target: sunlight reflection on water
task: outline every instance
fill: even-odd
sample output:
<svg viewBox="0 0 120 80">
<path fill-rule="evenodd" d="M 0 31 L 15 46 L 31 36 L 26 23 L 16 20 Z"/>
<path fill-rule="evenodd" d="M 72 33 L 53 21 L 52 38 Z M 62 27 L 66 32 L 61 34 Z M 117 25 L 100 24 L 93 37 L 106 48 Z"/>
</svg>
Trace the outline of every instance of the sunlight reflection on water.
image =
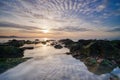
<svg viewBox="0 0 120 80">
<path fill-rule="evenodd" d="M 54 47 L 48 46 L 46 45 L 48 44 L 43 45 L 45 44 L 41 44 L 41 47 L 36 48 L 32 50 L 26 50 L 24 53 L 24 57 L 37 57 L 44 56 L 48 56 L 52 55 L 57 54 L 68 52 L 70 51 L 66 48 L 60 49 L 55 49 Z"/>
</svg>

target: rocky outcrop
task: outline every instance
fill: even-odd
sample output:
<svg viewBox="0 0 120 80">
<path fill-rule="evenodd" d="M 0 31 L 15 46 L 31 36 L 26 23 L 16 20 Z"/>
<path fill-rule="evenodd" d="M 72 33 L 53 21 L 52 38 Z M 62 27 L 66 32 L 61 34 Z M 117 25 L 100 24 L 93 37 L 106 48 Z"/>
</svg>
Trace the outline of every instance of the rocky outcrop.
<svg viewBox="0 0 120 80">
<path fill-rule="evenodd" d="M 20 48 L 12 46 L 0 46 L 0 58 L 14 58 L 23 57 L 23 52 L 24 50 Z"/>
<path fill-rule="evenodd" d="M 23 57 L 24 51 L 26 49 L 33 49 L 33 47 L 23 47 L 21 49 L 21 46 L 24 46 L 23 45 L 28 43 L 29 41 L 31 44 L 31 41 L 26 40 L 28 41 L 22 40 L 18 40 L 12 39 L 14 40 L 9 40 L 8 42 L 4 43 L 0 43 L 0 58 L 14 58 Z"/>
<path fill-rule="evenodd" d="M 105 73 L 105 72 L 113 69 L 114 68 L 118 66 L 120 67 L 120 47 L 119 49 L 120 44 L 120 40 L 115 41 L 101 40 L 80 40 L 77 42 L 71 42 L 71 43 L 69 42 L 69 44 L 66 42 L 67 40 L 62 40 L 61 40 L 65 46 L 69 46 L 70 47 L 66 47 L 70 49 L 70 53 L 68 54 L 70 54 L 77 59 L 79 59 L 83 61 L 88 67 L 89 70 L 90 69 L 92 68 L 89 68 L 90 66 L 95 67 L 96 70 L 94 72 L 98 73 L 96 72 L 100 70 L 99 69 L 106 67 L 109 69 L 106 69 L 106 71 L 105 70 L 102 72 L 102 74 Z M 72 41 L 70 40 L 68 40 L 68 41 Z"/>
<path fill-rule="evenodd" d="M 3 44 L 8 44 L 10 46 L 19 47 L 24 45 L 25 44 L 25 40 L 18 40 L 12 39 L 14 40 L 10 40 L 7 42 Z"/>
</svg>

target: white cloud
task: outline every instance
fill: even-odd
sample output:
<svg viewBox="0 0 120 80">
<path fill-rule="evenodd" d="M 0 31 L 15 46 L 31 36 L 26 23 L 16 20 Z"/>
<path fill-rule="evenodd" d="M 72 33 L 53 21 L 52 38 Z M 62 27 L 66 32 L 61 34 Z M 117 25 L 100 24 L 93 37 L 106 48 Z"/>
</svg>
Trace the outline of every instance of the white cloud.
<svg viewBox="0 0 120 80">
<path fill-rule="evenodd" d="M 97 7 L 98 11 L 101 11 L 105 9 L 107 7 L 104 5 L 100 5 Z"/>
<path fill-rule="evenodd" d="M 73 26 L 74 28 L 74 30 L 86 29 L 89 29 L 100 32 L 98 31 L 100 30 L 104 32 L 104 26 L 100 25 L 101 21 L 98 19 L 101 18 L 107 17 L 111 14 L 110 13 L 108 14 L 103 12 L 102 11 L 107 7 L 106 0 L 104 1 L 101 0 L 100 3 L 95 3 L 99 1 L 100 0 L 91 0 L 93 1 L 88 0 L 84 1 L 85 0 L 75 0 L 73 3 L 73 0 L 19 0 L 15 1 L 13 0 L 13 2 L 3 2 L 6 3 L 5 9 L 0 9 L 0 11 L 4 11 L 4 12 L 8 13 L 9 16 L 13 15 L 14 16 L 15 16 L 13 20 L 13 17 L 6 17 L 6 21 L 8 21 L 8 20 L 13 23 L 13 22 L 17 24 L 26 24 L 28 26 L 34 26 L 38 28 L 48 29 L 61 28 L 64 30 L 65 27 L 65 30 L 69 26 Z M 96 12 L 98 13 L 102 12 L 102 16 L 97 15 L 95 14 Z M 85 18 L 92 17 L 92 18 L 88 20 L 88 19 Z M 98 18 L 97 20 L 93 18 Z M 119 13 L 119 11 L 115 12 L 118 13 Z M 2 14 L 1 12 L 0 14 Z M 118 15 L 117 13 L 116 15 Z M 70 27 L 69 29 L 71 29 Z M 90 32 L 89 30 L 88 32 Z M 91 23 L 92 22 L 94 23 Z M 76 26 L 76 29 L 75 28 Z"/>
</svg>

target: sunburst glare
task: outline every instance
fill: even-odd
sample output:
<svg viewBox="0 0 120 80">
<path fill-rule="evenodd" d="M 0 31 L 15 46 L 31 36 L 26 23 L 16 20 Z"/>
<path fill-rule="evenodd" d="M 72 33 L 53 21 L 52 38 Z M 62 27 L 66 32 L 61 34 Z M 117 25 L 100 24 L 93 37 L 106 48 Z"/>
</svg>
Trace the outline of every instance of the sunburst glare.
<svg viewBox="0 0 120 80">
<path fill-rule="evenodd" d="M 49 30 L 45 29 L 47 30 L 42 30 L 43 33 L 49 33 Z"/>
</svg>

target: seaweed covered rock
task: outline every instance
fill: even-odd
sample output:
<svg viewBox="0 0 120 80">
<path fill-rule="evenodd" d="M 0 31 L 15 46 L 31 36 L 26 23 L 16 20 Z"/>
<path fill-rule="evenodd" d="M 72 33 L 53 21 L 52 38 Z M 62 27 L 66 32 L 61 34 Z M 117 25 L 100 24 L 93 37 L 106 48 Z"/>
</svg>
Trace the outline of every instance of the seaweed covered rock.
<svg viewBox="0 0 120 80">
<path fill-rule="evenodd" d="M 119 59 L 120 57 L 120 50 L 115 47 L 108 41 L 97 41 L 89 47 L 90 49 L 90 55 L 93 56 L 100 56 L 104 58 L 110 59 L 110 60 L 118 58 L 116 59 Z"/>
<path fill-rule="evenodd" d="M 29 59 L 30 58 L 0 58 L 0 73 L 2 73 L 9 69 L 10 68 L 11 68 Z"/>
<path fill-rule="evenodd" d="M 69 48 L 72 56 L 78 59 L 85 59 L 89 57 L 94 58 L 96 59 L 98 64 L 102 65 L 102 62 L 104 65 L 104 63 L 109 61 L 110 65 L 109 63 L 108 66 L 111 65 L 113 66 L 111 67 L 120 66 L 120 51 L 118 41 L 116 42 L 115 40 L 115 42 L 104 40 L 80 40 L 77 42 L 72 43 L 70 47 Z M 104 60 L 105 58 L 105 61 L 100 61 L 103 60 Z M 88 62 L 89 64 L 89 61 L 85 61 Z M 114 46 L 113 44 L 114 42 Z"/>
<path fill-rule="evenodd" d="M 120 40 L 116 40 L 112 41 L 104 40 L 78 40 L 78 42 L 73 42 L 68 39 L 63 40 L 59 41 L 62 42 L 64 44 L 65 44 L 66 47 L 69 48 L 70 52 L 66 54 L 70 54 L 77 59 L 79 59 L 84 62 L 87 67 L 88 67 L 89 71 L 90 71 L 97 74 L 103 74 L 109 72 L 111 72 L 114 68 L 119 66 L 120 68 Z"/>
<path fill-rule="evenodd" d="M 25 40 L 20 40 L 12 39 L 14 40 L 10 40 L 5 44 L 8 44 L 10 46 L 19 47 L 24 45 L 25 44 Z"/>
<path fill-rule="evenodd" d="M 70 52 L 74 53 L 73 54 L 77 52 L 78 52 L 80 56 L 82 54 L 83 55 L 95 57 L 99 56 L 105 58 L 113 59 L 114 57 L 114 59 L 117 58 L 117 59 L 120 58 L 120 50 L 112 45 L 110 41 L 100 40 L 93 41 L 95 40 L 91 41 L 93 40 L 87 40 L 87 42 L 84 41 L 86 40 L 80 40 L 80 41 L 75 43 L 71 45 L 70 50 Z"/>
<path fill-rule="evenodd" d="M 114 40 L 110 42 L 112 43 L 111 44 L 115 47 L 119 49 L 120 49 L 120 40 Z"/>
<path fill-rule="evenodd" d="M 23 57 L 23 49 L 17 47 L 11 46 L 0 46 L 0 58 L 12 58 Z"/>
</svg>

